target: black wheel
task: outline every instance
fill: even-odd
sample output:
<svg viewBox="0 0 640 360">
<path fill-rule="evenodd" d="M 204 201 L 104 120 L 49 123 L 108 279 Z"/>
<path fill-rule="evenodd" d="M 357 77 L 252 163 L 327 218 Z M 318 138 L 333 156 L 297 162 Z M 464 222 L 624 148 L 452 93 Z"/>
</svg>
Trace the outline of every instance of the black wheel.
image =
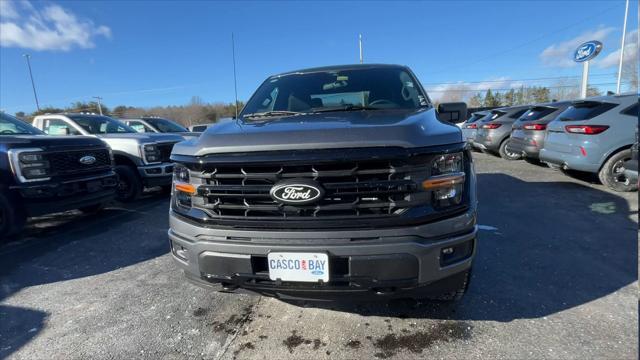
<svg viewBox="0 0 640 360">
<path fill-rule="evenodd" d="M 499 149 L 499 153 L 500 157 L 506 160 L 517 160 L 521 159 L 521 155 L 515 152 L 510 151 L 506 148 L 510 140 L 511 139 L 507 138 L 500 145 Z"/>
<path fill-rule="evenodd" d="M 610 157 L 604 164 L 598 174 L 599 180 L 606 186 L 614 191 L 625 192 L 634 191 L 638 189 L 637 183 L 630 181 L 624 174 L 624 162 L 631 159 L 631 149 L 627 149 L 619 152 Z"/>
<path fill-rule="evenodd" d="M 13 204 L 10 201 L 8 195 L 0 193 L 0 242 L 20 233 L 24 226 L 27 217 L 24 211 L 17 203 Z"/>
<path fill-rule="evenodd" d="M 83 207 L 77 209 L 84 213 L 89 214 L 93 214 L 101 211 L 106 207 L 106 203 L 100 203 L 92 205 Z"/>
<path fill-rule="evenodd" d="M 124 165 L 117 165 L 114 170 L 118 176 L 118 183 L 116 191 L 116 199 L 122 202 L 130 202 L 136 200 L 142 192 L 142 183 L 135 169 L 130 166 Z"/>
</svg>

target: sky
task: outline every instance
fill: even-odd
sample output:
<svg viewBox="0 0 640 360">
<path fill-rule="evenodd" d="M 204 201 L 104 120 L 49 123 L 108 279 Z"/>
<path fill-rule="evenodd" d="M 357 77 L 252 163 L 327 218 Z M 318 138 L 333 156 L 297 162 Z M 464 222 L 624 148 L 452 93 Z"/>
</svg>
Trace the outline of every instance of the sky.
<svg viewBox="0 0 640 360">
<path fill-rule="evenodd" d="M 590 82 L 604 91 L 614 89 L 624 16 L 624 1 L 477 1 L 343 2 L 245 1 L 225 2 L 187 1 L 24 1 L 0 0 L 0 109 L 12 113 L 20 111 L 33 112 L 36 108 L 24 54 L 30 54 L 34 80 L 41 106 L 67 106 L 74 101 L 91 101 L 93 96 L 101 96 L 108 106 L 124 105 L 148 107 L 159 105 L 183 105 L 196 95 L 208 102 L 234 102 L 234 89 L 231 33 L 235 38 L 238 98 L 246 101 L 265 78 L 274 74 L 308 67 L 355 63 L 359 62 L 358 33 L 363 35 L 364 63 L 396 63 L 410 66 L 433 99 L 449 87 L 465 84 L 471 89 L 503 89 L 525 85 L 553 84 L 557 76 L 581 76 L 581 66 L 570 59 L 574 50 L 583 41 L 598 40 L 604 43 L 602 53 L 592 61 Z M 638 62 L 638 1 L 630 1 L 625 60 Z"/>
</svg>

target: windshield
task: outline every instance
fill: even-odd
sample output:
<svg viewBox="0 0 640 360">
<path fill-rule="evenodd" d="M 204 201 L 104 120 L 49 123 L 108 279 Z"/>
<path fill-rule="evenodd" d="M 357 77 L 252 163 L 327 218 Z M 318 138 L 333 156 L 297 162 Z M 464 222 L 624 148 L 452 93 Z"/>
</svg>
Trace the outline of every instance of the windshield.
<svg viewBox="0 0 640 360">
<path fill-rule="evenodd" d="M 159 132 L 166 133 L 184 132 L 188 132 L 187 129 L 172 121 L 166 119 L 156 118 L 145 118 L 143 119 L 156 128 Z"/>
<path fill-rule="evenodd" d="M 428 99 L 413 76 L 402 68 L 391 67 L 389 68 L 377 68 L 334 70 L 289 74 L 270 78 L 261 85 L 244 108 L 241 115 L 246 118 L 251 114 L 262 114 L 272 112 L 274 116 L 293 115 L 302 112 L 313 112 L 349 110 L 404 109 L 414 109 L 429 106 Z"/>
<path fill-rule="evenodd" d="M 85 130 L 91 134 L 100 134 L 123 133 L 137 133 L 134 129 L 119 121 L 109 117 L 92 115 L 67 115 L 67 116 Z"/>
<path fill-rule="evenodd" d="M 44 133 L 38 129 L 14 117 L 4 113 L 0 113 L 0 136 L 3 135 L 44 135 Z"/>
</svg>

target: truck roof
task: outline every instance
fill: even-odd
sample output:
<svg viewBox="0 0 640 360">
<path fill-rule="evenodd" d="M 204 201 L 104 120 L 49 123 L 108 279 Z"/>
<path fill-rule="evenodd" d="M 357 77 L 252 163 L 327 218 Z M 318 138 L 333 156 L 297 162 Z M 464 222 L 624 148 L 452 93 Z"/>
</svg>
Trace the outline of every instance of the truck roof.
<svg viewBox="0 0 640 360">
<path fill-rule="evenodd" d="M 309 68 L 286 72 L 275 75 L 273 77 L 283 76 L 287 75 L 296 74 L 301 74 L 318 72 L 335 71 L 361 69 L 389 68 L 395 68 L 408 69 L 408 67 L 404 65 L 390 64 L 349 64 L 345 65 L 338 65 L 318 67 Z"/>
</svg>

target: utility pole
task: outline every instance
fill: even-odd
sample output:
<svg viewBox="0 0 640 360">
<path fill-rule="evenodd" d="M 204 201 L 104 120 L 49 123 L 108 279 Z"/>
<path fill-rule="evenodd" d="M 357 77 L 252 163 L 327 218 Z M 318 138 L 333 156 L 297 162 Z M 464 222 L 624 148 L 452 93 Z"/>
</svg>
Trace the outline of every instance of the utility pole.
<svg viewBox="0 0 640 360">
<path fill-rule="evenodd" d="M 37 95 L 31 67 L 30 62 L 31 55 L 27 54 L 22 55 L 26 58 L 26 60 L 28 67 L 29 72 L 32 86 L 33 91 L 36 104 L 37 110 L 40 111 L 39 103 Z"/>
<path fill-rule="evenodd" d="M 233 69 L 234 82 L 235 102 L 235 118 L 237 122 L 238 120 L 238 103 L 237 86 L 236 69 L 235 50 L 235 46 L 234 35 L 232 31 L 232 49 Z"/>
<path fill-rule="evenodd" d="M 626 0 L 625 14 L 624 17 L 622 35 L 620 55 L 617 80 L 616 93 L 620 94 L 621 83 L 621 79 L 623 63 L 624 52 L 625 44 L 626 33 L 628 14 L 629 4 L 629 0 Z"/>
<path fill-rule="evenodd" d="M 363 62 L 363 51 L 362 40 L 362 36 L 363 35 L 359 34 L 359 58 L 361 65 Z"/>
<path fill-rule="evenodd" d="M 101 100 L 104 98 L 97 96 L 93 96 L 94 99 L 97 99 L 98 108 L 100 116 L 101 115 L 103 115 L 102 109 L 101 106 Z"/>
</svg>

